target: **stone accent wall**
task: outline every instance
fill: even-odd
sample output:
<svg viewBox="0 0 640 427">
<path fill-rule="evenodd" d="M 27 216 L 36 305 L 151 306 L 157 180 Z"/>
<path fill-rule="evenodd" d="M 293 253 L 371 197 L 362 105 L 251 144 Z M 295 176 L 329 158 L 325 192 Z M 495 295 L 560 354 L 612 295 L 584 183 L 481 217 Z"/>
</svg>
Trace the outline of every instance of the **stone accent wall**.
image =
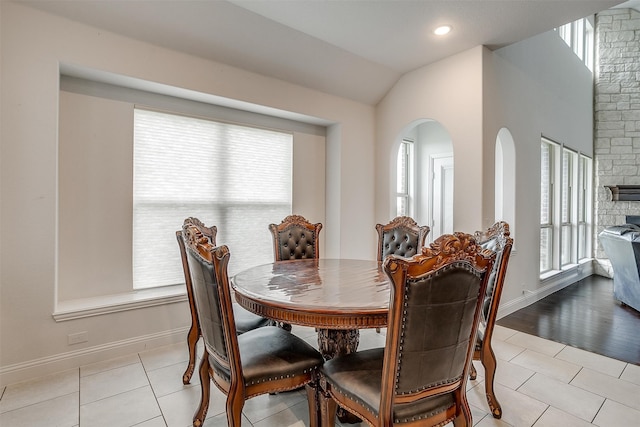
<svg viewBox="0 0 640 427">
<path fill-rule="evenodd" d="M 595 114 L 594 151 L 595 164 L 594 168 L 595 206 L 594 218 L 595 224 L 595 257 L 599 260 L 596 272 L 603 275 L 611 276 L 611 270 L 607 258 L 596 236 L 604 227 L 625 223 L 625 215 L 630 214 L 640 215 L 640 202 L 611 202 L 611 193 L 604 185 L 640 185 L 640 13 L 634 9 L 610 9 L 596 15 L 596 57 L 599 61 L 595 74 L 595 99 L 594 110 Z"/>
</svg>

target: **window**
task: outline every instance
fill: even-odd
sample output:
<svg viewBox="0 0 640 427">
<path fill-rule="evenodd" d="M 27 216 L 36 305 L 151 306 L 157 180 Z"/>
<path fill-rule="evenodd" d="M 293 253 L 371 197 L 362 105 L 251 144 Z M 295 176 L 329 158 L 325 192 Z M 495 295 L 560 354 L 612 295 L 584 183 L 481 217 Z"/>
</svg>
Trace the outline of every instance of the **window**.
<svg viewBox="0 0 640 427">
<path fill-rule="evenodd" d="M 576 246 L 573 240 L 575 235 L 574 230 L 576 227 L 574 212 L 574 207 L 576 206 L 575 179 L 578 175 L 574 175 L 577 154 L 563 147 L 562 152 L 562 168 L 561 172 L 562 176 L 561 185 L 561 239 L 562 247 L 560 252 L 561 256 L 560 265 L 562 267 L 572 263 L 575 258 L 573 250 Z"/>
<path fill-rule="evenodd" d="M 589 240 L 591 225 L 590 199 L 592 170 L 591 159 L 574 151 L 545 139 L 541 143 L 541 200 L 540 225 L 540 272 L 544 273 L 569 267 L 590 256 L 591 250 Z"/>
<path fill-rule="evenodd" d="M 554 144 L 547 142 L 543 140 L 541 144 L 541 199 L 540 204 L 541 208 L 540 219 L 540 272 L 543 273 L 551 270 L 553 266 L 552 260 L 553 258 L 553 209 L 553 195 L 554 191 L 553 182 L 554 175 L 553 166 L 553 162 Z"/>
<path fill-rule="evenodd" d="M 578 195 L 577 230 L 578 261 L 590 258 L 591 250 L 591 241 L 589 237 L 591 234 L 591 200 L 592 166 L 592 160 L 584 155 L 579 155 Z"/>
<path fill-rule="evenodd" d="M 583 18 L 576 21 L 569 23 L 557 28 L 558 34 L 588 68 L 593 72 L 594 44 L 594 32 L 592 22 L 587 18 Z"/>
<path fill-rule="evenodd" d="M 397 183 L 396 196 L 397 216 L 412 216 L 413 209 L 412 186 L 413 140 L 403 139 L 398 150 L 397 165 Z"/>
<path fill-rule="evenodd" d="M 158 260 L 176 259 L 178 249 L 175 234 L 186 217 L 196 216 L 207 225 L 216 225 L 218 229 L 217 243 L 229 245 L 233 255 L 229 268 L 231 274 L 238 270 L 233 261 L 242 259 L 242 268 L 272 261 L 271 238 L 259 239 L 255 236 L 268 236 L 267 224 L 279 221 L 292 211 L 292 135 L 288 133 L 136 108 L 134 114 L 133 267 L 134 288 L 138 289 L 183 283 L 184 278 L 180 263 L 163 262 Z"/>
</svg>

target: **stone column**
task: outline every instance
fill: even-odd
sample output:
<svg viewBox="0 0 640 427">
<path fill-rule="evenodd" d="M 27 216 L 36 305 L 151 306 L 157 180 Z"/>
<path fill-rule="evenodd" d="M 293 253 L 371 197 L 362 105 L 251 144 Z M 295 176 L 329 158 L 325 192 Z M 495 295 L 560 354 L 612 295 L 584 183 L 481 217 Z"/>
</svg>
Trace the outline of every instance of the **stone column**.
<svg viewBox="0 0 640 427">
<path fill-rule="evenodd" d="M 611 269 L 607 258 L 596 236 L 604 227 L 625 223 L 625 215 L 631 214 L 640 215 L 640 202 L 619 201 L 615 202 L 611 201 L 611 194 L 605 185 L 640 185 L 640 13 L 634 9 L 610 9 L 596 15 L 596 31 L 597 61 L 595 73 L 595 99 L 594 110 L 595 114 L 594 169 L 594 206 L 595 256 L 597 260 L 596 273 L 611 277 Z"/>
</svg>

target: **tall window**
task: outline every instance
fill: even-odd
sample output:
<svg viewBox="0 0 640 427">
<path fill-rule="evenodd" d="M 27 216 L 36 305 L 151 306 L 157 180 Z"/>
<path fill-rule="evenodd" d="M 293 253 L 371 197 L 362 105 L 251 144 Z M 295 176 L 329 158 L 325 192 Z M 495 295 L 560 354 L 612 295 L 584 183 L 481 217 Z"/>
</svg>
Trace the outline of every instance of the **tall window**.
<svg viewBox="0 0 640 427">
<path fill-rule="evenodd" d="M 592 170 L 590 158 L 543 138 L 541 145 L 541 205 L 540 222 L 541 226 L 540 237 L 540 272 L 543 273 L 568 267 L 590 256 L 589 236 L 591 225 L 590 199 Z"/>
<path fill-rule="evenodd" d="M 408 139 L 403 139 L 399 148 L 397 160 L 397 183 L 396 196 L 397 216 L 411 216 L 413 211 L 412 186 L 413 141 Z"/>
<path fill-rule="evenodd" d="M 584 63 L 589 69 L 593 71 L 594 61 L 593 63 L 594 53 L 594 35 L 593 26 L 588 18 L 583 18 L 570 23 L 569 23 L 557 28 L 558 34 L 573 51 Z"/>
<path fill-rule="evenodd" d="M 272 250 L 267 225 L 272 222 L 278 222 L 291 212 L 292 186 L 292 135 L 288 133 L 140 109 L 135 109 L 134 121 L 133 272 L 134 288 L 145 288 L 183 283 L 184 279 L 180 262 L 170 263 L 160 260 L 177 259 L 178 250 L 175 235 L 186 217 L 197 217 L 207 225 L 216 225 L 218 229 L 217 244 L 227 244 L 232 252 L 229 269 L 231 274 L 238 270 L 234 261 L 240 260 L 243 268 L 272 261 Z"/>
<path fill-rule="evenodd" d="M 553 268 L 553 211 L 554 173 L 553 164 L 554 144 L 543 140 L 541 144 L 541 199 L 540 204 L 541 208 L 540 217 L 540 272 L 543 273 L 549 271 Z"/>
<path fill-rule="evenodd" d="M 578 186 L 578 209 L 577 216 L 578 260 L 590 258 L 591 250 L 591 241 L 589 236 L 591 236 L 591 203 L 592 173 L 592 159 L 580 154 L 579 159 Z"/>
<path fill-rule="evenodd" d="M 576 198 L 576 187 L 575 183 L 577 176 L 575 167 L 577 154 L 569 149 L 562 148 L 561 191 L 561 217 L 560 221 L 561 231 L 561 239 L 562 247 L 560 252 L 561 256 L 560 265 L 562 267 L 572 263 L 575 258 L 573 250 L 576 246 L 574 240 L 577 216 L 575 216 Z"/>
</svg>

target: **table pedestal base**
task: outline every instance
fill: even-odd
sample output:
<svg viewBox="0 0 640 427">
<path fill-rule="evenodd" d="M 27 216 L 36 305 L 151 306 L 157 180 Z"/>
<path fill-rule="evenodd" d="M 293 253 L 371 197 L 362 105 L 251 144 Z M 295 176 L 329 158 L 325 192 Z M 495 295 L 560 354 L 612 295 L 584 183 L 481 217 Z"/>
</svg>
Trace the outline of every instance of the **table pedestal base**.
<svg viewBox="0 0 640 427">
<path fill-rule="evenodd" d="M 347 355 L 356 351 L 359 343 L 359 330 L 346 330 L 318 329 L 318 343 L 320 352 L 327 361 L 337 356 Z M 354 415 L 338 407 L 337 412 L 337 417 L 341 423 L 355 424 L 363 421 Z"/>
<path fill-rule="evenodd" d="M 326 361 L 337 356 L 340 356 L 352 353 L 356 351 L 359 343 L 359 330 L 345 330 L 323 329 L 317 329 L 319 350 Z"/>
</svg>

